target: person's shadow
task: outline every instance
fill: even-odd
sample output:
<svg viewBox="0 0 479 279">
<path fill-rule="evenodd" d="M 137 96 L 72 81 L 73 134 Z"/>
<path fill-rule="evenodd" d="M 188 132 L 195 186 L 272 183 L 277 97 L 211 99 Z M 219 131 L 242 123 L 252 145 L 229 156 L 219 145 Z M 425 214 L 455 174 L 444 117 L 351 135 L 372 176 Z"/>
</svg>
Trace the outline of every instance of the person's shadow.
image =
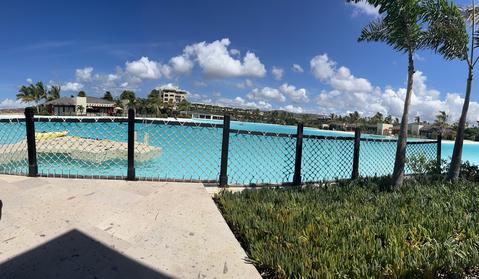
<svg viewBox="0 0 479 279">
<path fill-rule="evenodd" d="M 73 230 L 46 243 L 21 254 L 5 262 L 0 264 L 0 278 L 4 279 L 11 278 L 19 279 L 50 278 L 67 278 L 71 279 L 78 278 L 159 278 L 173 278 L 140 263 L 108 247 L 78 230 Z"/>
</svg>

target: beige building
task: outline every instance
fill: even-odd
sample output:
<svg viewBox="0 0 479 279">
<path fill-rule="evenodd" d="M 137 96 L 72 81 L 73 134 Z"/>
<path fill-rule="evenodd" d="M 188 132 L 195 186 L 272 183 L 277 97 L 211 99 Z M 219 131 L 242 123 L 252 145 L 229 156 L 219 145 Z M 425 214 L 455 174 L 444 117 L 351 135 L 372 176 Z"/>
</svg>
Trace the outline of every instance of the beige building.
<svg viewBox="0 0 479 279">
<path fill-rule="evenodd" d="M 392 134 L 393 126 L 392 124 L 380 123 L 378 123 L 377 126 L 377 132 L 375 132 L 379 135 L 390 135 Z"/>
<path fill-rule="evenodd" d="M 409 124 L 408 125 L 408 133 L 411 135 L 420 135 L 420 130 L 425 126 L 419 123 L 411 123 Z"/>
<path fill-rule="evenodd" d="M 178 104 L 186 100 L 187 91 L 181 90 L 177 88 L 160 88 L 160 95 L 164 103 L 169 103 Z"/>
<path fill-rule="evenodd" d="M 114 112 L 115 103 L 100 98 L 92 97 L 63 97 L 58 99 L 47 102 L 43 104 L 51 115 L 85 115 L 89 114 L 100 115 L 112 115 Z"/>
</svg>

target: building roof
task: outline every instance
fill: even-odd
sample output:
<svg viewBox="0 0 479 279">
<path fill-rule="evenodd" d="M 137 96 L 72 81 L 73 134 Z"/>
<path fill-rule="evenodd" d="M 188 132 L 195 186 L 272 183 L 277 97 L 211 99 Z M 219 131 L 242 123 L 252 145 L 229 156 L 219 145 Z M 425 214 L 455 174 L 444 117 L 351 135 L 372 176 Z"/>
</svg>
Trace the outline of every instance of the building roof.
<svg viewBox="0 0 479 279">
<path fill-rule="evenodd" d="M 76 104 L 76 98 L 78 97 L 61 97 L 63 98 L 56 99 L 45 103 L 45 105 L 64 106 L 75 106 Z M 86 99 L 87 105 L 94 104 L 98 104 L 103 106 L 108 105 L 114 106 L 114 102 L 113 102 L 103 99 L 95 97 L 86 97 Z"/>
<path fill-rule="evenodd" d="M 173 88 L 163 88 L 159 90 L 163 91 L 162 92 L 172 93 L 181 94 L 185 94 L 186 96 L 187 92 L 187 91 L 182 90 Z"/>
</svg>

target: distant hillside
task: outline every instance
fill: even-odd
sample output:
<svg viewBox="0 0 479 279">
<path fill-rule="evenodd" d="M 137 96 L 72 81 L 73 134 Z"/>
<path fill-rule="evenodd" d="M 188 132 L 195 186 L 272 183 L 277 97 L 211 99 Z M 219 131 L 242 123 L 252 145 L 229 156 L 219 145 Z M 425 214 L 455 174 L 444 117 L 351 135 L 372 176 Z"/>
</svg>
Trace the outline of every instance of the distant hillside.
<svg viewBox="0 0 479 279">
<path fill-rule="evenodd" d="M 13 114 L 23 114 L 25 109 L 23 108 L 7 108 L 3 109 L 0 109 L 0 114 L 6 115 Z"/>
</svg>

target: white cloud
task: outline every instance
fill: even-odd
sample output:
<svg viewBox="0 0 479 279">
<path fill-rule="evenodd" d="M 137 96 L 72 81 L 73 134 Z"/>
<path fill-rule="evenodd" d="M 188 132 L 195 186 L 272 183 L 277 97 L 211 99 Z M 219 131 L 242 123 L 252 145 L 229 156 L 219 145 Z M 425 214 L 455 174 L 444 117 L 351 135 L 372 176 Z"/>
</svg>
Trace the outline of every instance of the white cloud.
<svg viewBox="0 0 479 279">
<path fill-rule="evenodd" d="M 362 15 L 377 17 L 379 16 L 379 7 L 375 7 L 371 5 L 366 1 L 361 1 L 356 3 L 352 2 L 348 3 L 353 7 L 353 11 L 352 16 L 354 17 Z"/>
<path fill-rule="evenodd" d="M 81 81 L 79 82 L 86 81 L 90 81 L 92 76 L 93 68 L 94 67 L 86 67 L 82 69 L 76 69 L 75 74 L 77 81 Z"/>
<path fill-rule="evenodd" d="M 382 89 L 376 86 L 372 91 L 368 92 L 364 91 L 355 92 L 335 89 L 321 92 L 315 100 L 318 106 L 317 111 L 323 113 L 333 113 L 342 114 L 350 112 L 357 111 L 366 116 L 371 116 L 377 112 L 381 112 L 385 115 L 390 114 L 396 117 L 401 118 L 406 92 L 406 88 L 400 88 L 396 90 L 389 88 Z M 444 99 L 440 99 L 440 92 L 436 90 L 428 88 L 426 84 L 427 77 L 421 72 L 417 71 L 414 75 L 414 84 L 411 99 L 410 114 L 410 122 L 415 116 L 419 116 L 424 120 L 433 122 L 439 111 L 446 111 L 450 116 L 450 121 L 457 121 L 460 116 L 464 99 L 459 94 L 453 93 L 447 93 Z M 471 101 L 468 116 L 468 122 L 474 123 L 479 120 L 479 103 Z"/>
<path fill-rule="evenodd" d="M 293 72 L 299 73 L 303 73 L 304 71 L 302 67 L 298 64 L 293 64 L 291 69 L 292 69 Z"/>
<path fill-rule="evenodd" d="M 27 83 L 32 84 L 33 82 L 34 81 L 30 78 L 28 78 L 26 79 Z M 7 98 L 7 100 L 8 100 L 8 99 Z"/>
<path fill-rule="evenodd" d="M 30 102 L 25 103 L 20 100 L 15 100 L 7 98 L 1 101 L 0 102 L 0 109 L 7 109 L 22 108 L 34 105 L 34 103 L 28 103 Z"/>
<path fill-rule="evenodd" d="M 218 105 L 236 107 L 253 109 L 270 110 L 272 109 L 272 105 L 269 103 L 265 101 L 251 102 L 247 101 L 243 98 L 238 96 L 239 97 L 233 98 L 235 99 L 224 98 L 220 98 L 215 102 L 214 103 Z"/>
<path fill-rule="evenodd" d="M 330 61 L 327 54 L 324 54 L 316 56 L 310 61 L 310 66 L 313 74 L 315 77 L 323 82 L 327 82 L 334 74 L 335 72 L 333 68 L 335 67 L 335 63 L 334 61 Z"/>
<path fill-rule="evenodd" d="M 331 85 L 335 89 L 340 91 L 355 92 L 370 92 L 374 89 L 371 84 L 367 79 L 361 78 L 357 78 L 351 74 L 350 70 L 345 67 L 341 67 L 337 69 L 335 61 L 330 60 L 327 54 L 322 54 L 314 57 L 310 62 L 311 69 L 314 76 L 322 82 Z"/>
<path fill-rule="evenodd" d="M 171 66 L 175 72 L 181 74 L 190 73 L 193 68 L 194 64 L 189 58 L 183 55 L 182 55 L 171 58 L 170 61 Z"/>
<path fill-rule="evenodd" d="M 299 106 L 288 105 L 284 107 L 279 108 L 282 110 L 283 110 L 294 113 L 303 113 L 304 111 L 304 109 L 303 108 Z"/>
<path fill-rule="evenodd" d="M 231 49 L 230 52 L 231 55 L 236 56 L 240 55 L 241 53 L 239 50 L 235 49 Z"/>
<path fill-rule="evenodd" d="M 84 85 L 80 83 L 76 82 L 67 82 L 61 86 L 61 90 L 64 91 L 81 91 L 79 90 L 83 89 Z"/>
<path fill-rule="evenodd" d="M 239 83 L 236 85 L 237 87 L 242 89 L 250 87 L 254 87 L 254 84 L 252 80 L 248 79 L 247 79 L 243 82 Z"/>
<path fill-rule="evenodd" d="M 171 76 L 171 67 L 168 65 L 162 65 L 161 63 L 151 60 L 147 57 L 141 57 L 140 59 L 132 62 L 127 61 L 125 64 L 126 68 L 125 69 L 126 73 L 130 74 L 131 76 L 136 77 L 142 79 L 158 79 L 164 76 L 168 78 Z"/>
<path fill-rule="evenodd" d="M 228 46 L 230 45 L 230 40 L 226 38 L 227 39 L 218 40 L 211 43 L 202 42 L 186 46 L 184 50 L 184 55 L 197 61 L 203 72 L 207 78 L 227 78 L 248 76 L 255 77 L 263 77 L 266 73 L 265 67 L 254 53 L 248 51 L 241 62 L 239 59 L 233 58 L 228 50 Z"/>
<path fill-rule="evenodd" d="M 279 80 L 283 79 L 284 69 L 274 66 L 273 65 L 271 72 L 274 78 L 274 79 Z"/>
<path fill-rule="evenodd" d="M 295 86 L 284 83 L 279 88 L 280 92 L 281 92 L 289 97 L 293 102 L 300 103 L 305 103 L 309 102 L 309 98 L 308 98 L 306 89 L 304 88 L 296 89 L 296 87 Z"/>
<path fill-rule="evenodd" d="M 272 88 L 268 87 L 265 87 L 261 89 L 261 90 L 257 88 L 253 89 L 248 95 L 247 93 L 247 98 L 253 100 L 264 100 L 262 101 L 270 100 L 278 102 L 285 102 L 286 99 L 284 95 L 277 89 Z"/>
</svg>

